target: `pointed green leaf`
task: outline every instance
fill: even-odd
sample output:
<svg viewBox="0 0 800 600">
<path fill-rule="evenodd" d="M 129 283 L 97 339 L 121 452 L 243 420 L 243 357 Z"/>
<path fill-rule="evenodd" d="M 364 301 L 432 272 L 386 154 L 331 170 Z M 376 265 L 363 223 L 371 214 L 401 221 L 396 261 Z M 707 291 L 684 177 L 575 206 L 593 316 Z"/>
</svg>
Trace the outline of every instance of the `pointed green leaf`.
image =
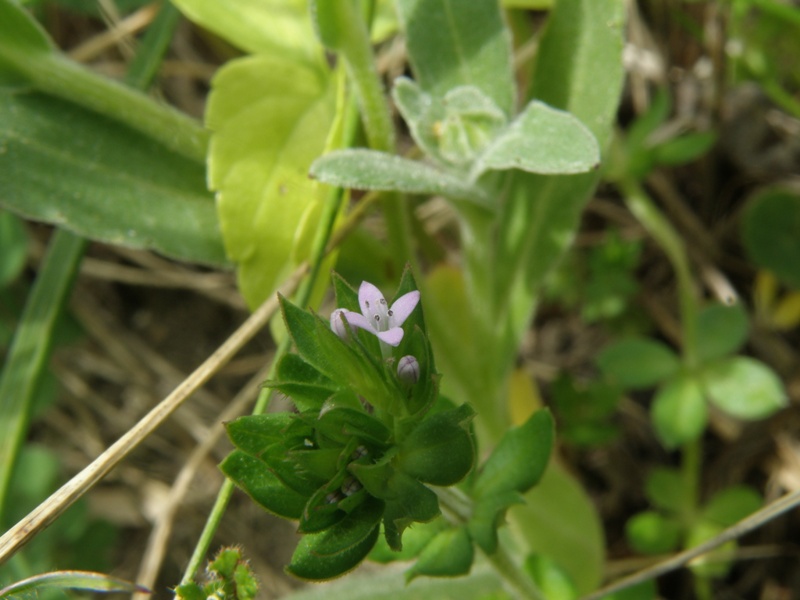
<svg viewBox="0 0 800 600">
<path fill-rule="evenodd" d="M 679 362 L 675 353 L 661 342 L 645 338 L 630 338 L 615 342 L 604 349 L 597 358 L 597 363 L 606 378 L 612 382 L 624 388 L 634 389 L 652 387 L 675 373 L 679 367 Z"/>
<path fill-rule="evenodd" d="M 775 373 L 764 363 L 748 357 L 735 357 L 727 359 L 723 359 L 709 365 L 702 370 L 702 381 L 712 402 L 723 411 L 739 419 L 752 420 L 764 418 L 786 406 L 787 398 L 782 382 Z"/>
<path fill-rule="evenodd" d="M 701 387 L 695 379 L 687 376 L 678 376 L 666 382 L 656 393 L 651 409 L 651 415 L 656 432 L 659 438 L 666 447 L 673 448 L 685 443 L 696 440 L 700 437 L 705 429 L 708 416 L 706 401 Z"/>
<path fill-rule="evenodd" d="M 236 449 L 219 465 L 222 471 L 257 503 L 270 512 L 282 517 L 290 519 L 299 519 L 308 498 L 294 491 L 285 485 L 268 467 L 265 463 Z"/>
<path fill-rule="evenodd" d="M 435 195 L 442 195 L 455 200 L 464 200 L 485 207 L 490 201 L 481 190 L 457 177 L 420 162 L 380 152 L 363 149 L 351 149 L 331 152 L 314 161 L 310 170 L 311 175 L 322 182 L 341 187 L 368 190 L 397 191 L 414 194 Z"/>
<path fill-rule="evenodd" d="M 469 572 L 474 558 L 474 551 L 472 543 L 465 528 L 454 528 L 441 532 L 434 537 L 420 554 L 414 564 L 406 573 L 406 578 L 409 582 L 419 576 L 452 577 L 463 575 Z"/>
<path fill-rule="evenodd" d="M 318 423 L 319 430 L 330 438 L 345 443 L 349 437 L 356 437 L 365 442 L 382 445 L 386 444 L 392 433 L 378 420 L 362 411 L 349 408 L 337 408 L 321 413 Z"/>
<path fill-rule="evenodd" d="M 306 176 L 312 160 L 322 153 L 334 114 L 334 94 L 327 71 L 319 66 L 312 66 L 274 54 L 243 58 L 227 63 L 214 78 L 205 121 L 212 133 L 209 155 L 209 186 L 218 192 L 218 211 L 227 254 L 237 265 L 240 290 L 251 307 L 259 306 L 308 254 L 324 191 Z"/>
<path fill-rule="evenodd" d="M 574 116 L 564 111 L 553 108 L 541 102 L 532 101 L 514 121 L 491 142 L 472 169 L 471 177 L 474 181 L 487 170 L 498 170 L 517 169 L 538 174 L 570 174 L 586 172 L 599 166 L 600 156 L 596 139 L 590 131 Z"/>
<path fill-rule="evenodd" d="M 91 239 L 137 248 L 149 248 L 178 259 L 220 265 L 226 263 L 213 200 L 206 188 L 203 166 L 175 153 L 151 139 L 112 120 L 62 100 L 37 94 L 0 92 L 0 121 L 5 124 L 0 133 L 0 205 L 27 218 L 58 225 Z"/>
<path fill-rule="evenodd" d="M 535 413 L 523 424 L 506 432 L 482 468 L 475 483 L 474 492 L 477 498 L 512 491 L 522 493 L 526 492 L 538 482 L 547 467 L 554 440 L 554 423 L 551 413 L 547 410 L 540 410 Z"/>
<path fill-rule="evenodd" d="M 456 409 L 440 412 L 427 417 L 402 441 L 396 461 L 398 468 L 420 481 L 443 486 L 455 484 L 466 476 L 472 468 L 474 460 L 473 442 L 467 429 L 468 424 L 476 413 L 467 405 L 462 405 Z"/>
<path fill-rule="evenodd" d="M 697 320 L 697 349 L 698 359 L 703 361 L 720 358 L 739 349 L 746 339 L 749 326 L 747 314 L 740 303 L 734 306 L 714 305 L 704 308 L 699 314 Z"/>
<path fill-rule="evenodd" d="M 343 574 L 357 566 L 367 555 L 374 545 L 379 533 L 379 524 L 383 509 L 383 503 L 374 499 L 362 504 L 360 508 L 335 525 L 320 533 L 304 535 L 294 552 L 291 562 L 286 569 L 291 575 L 308 580 L 320 580 L 329 579 Z"/>
<path fill-rule="evenodd" d="M 512 71 L 511 36 L 503 21 L 498 1 L 494 0 L 472 0 L 468 3 L 454 0 L 396 0 L 395 4 L 405 37 L 410 61 L 416 78 L 421 88 L 435 96 L 442 97 L 450 90 L 460 85 L 473 85 L 489 96 L 508 116 L 514 112 L 515 89 Z"/>
<path fill-rule="evenodd" d="M 131 582 L 116 578 L 106 574 L 86 571 L 54 571 L 33 576 L 0 589 L 0 598 L 7 598 L 19 595 L 28 594 L 38 595 L 48 588 L 83 590 L 106 593 L 111 592 L 138 593 L 151 594 L 150 590 Z"/>
<path fill-rule="evenodd" d="M 268 414 L 243 416 L 225 424 L 228 435 L 234 445 L 245 453 L 257 457 L 269 447 L 277 443 L 286 441 L 288 428 L 294 420 L 294 415 L 287 413 L 272 413 Z"/>
<path fill-rule="evenodd" d="M 314 35 L 309 14 L 306 0 L 238 0 L 233 3 L 220 3 L 216 0 L 175 0 L 175 5 L 191 20 L 206 29 L 215 33 L 232 44 L 248 52 L 292 57 L 309 61 L 318 59 L 320 53 L 319 46 Z"/>
<path fill-rule="evenodd" d="M 25 9 L 14 2 L 9 0 L 0 0 L 0 85 L 17 84 L 25 84 L 26 78 L 17 71 L 15 63 L 19 55 L 23 54 L 29 57 L 34 54 L 45 54 L 53 51 L 54 47 L 46 33 L 36 21 L 26 13 Z"/>
</svg>

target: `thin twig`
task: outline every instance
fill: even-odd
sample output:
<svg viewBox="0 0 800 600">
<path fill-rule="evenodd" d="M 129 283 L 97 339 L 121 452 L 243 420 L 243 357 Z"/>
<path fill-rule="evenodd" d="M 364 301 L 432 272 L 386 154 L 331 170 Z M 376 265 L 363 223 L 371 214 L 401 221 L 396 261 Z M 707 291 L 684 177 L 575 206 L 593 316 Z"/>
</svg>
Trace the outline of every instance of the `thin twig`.
<svg viewBox="0 0 800 600">
<path fill-rule="evenodd" d="M 208 380 L 242 348 L 265 325 L 278 309 L 277 296 L 272 296 L 266 301 L 213 353 L 184 381 L 168 396 L 102 454 L 3 535 L 0 539 L 0 564 L 4 563 L 20 548 L 51 523 L 101 479 L 171 415 L 186 399 Z M 281 288 L 283 294 L 291 294 L 307 271 L 308 265 L 303 262 Z"/>
<path fill-rule="evenodd" d="M 605 596 L 658 577 L 664 574 L 682 567 L 694 559 L 705 554 L 726 543 L 736 539 L 757 528 L 800 504 L 800 491 L 795 491 L 785 495 L 725 530 L 713 538 L 701 544 L 680 553 L 651 567 L 634 574 L 584 597 L 580 600 L 599 600 Z"/>
</svg>

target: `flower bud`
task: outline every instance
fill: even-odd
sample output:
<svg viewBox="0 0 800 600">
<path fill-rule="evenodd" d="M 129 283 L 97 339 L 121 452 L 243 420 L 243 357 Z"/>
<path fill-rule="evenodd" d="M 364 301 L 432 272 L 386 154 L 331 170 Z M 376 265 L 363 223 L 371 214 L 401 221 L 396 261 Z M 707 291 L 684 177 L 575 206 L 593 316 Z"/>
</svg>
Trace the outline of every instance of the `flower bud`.
<svg viewBox="0 0 800 600">
<path fill-rule="evenodd" d="M 348 332 L 344 323 L 346 309 L 338 308 L 331 313 L 330 319 L 331 329 L 335 332 L 337 336 L 346 341 L 348 338 Z"/>
<path fill-rule="evenodd" d="M 405 355 L 398 361 L 397 374 L 400 381 L 406 384 L 411 385 L 415 384 L 419 379 L 420 373 L 420 367 L 416 358 L 411 355 Z"/>
</svg>

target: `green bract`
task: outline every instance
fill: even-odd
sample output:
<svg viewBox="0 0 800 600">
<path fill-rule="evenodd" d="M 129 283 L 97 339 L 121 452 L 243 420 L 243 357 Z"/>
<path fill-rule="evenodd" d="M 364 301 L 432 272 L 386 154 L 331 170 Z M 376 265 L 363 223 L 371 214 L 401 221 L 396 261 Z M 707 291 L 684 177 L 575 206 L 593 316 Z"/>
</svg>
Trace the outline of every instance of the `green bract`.
<svg viewBox="0 0 800 600">
<path fill-rule="evenodd" d="M 303 579 L 318 580 L 335 577 L 355 567 L 368 554 L 377 541 L 381 522 L 388 547 L 397 552 L 402 548 L 402 531 L 413 522 L 429 522 L 440 514 L 437 495 L 424 484 L 451 485 L 463 479 L 474 464 L 473 440 L 468 428 L 475 412 L 467 405 L 455 407 L 438 395 L 438 379 L 419 305 L 402 319 L 403 339 L 394 347 L 379 341 L 372 331 L 351 327 L 344 319 L 338 335 L 332 330 L 331 323 L 280 298 L 284 319 L 298 353 L 284 356 L 277 370 L 277 379 L 266 384 L 292 398 L 298 411 L 241 417 L 227 424 L 228 435 L 236 448 L 221 465 L 223 472 L 268 511 L 299 522 L 298 531 L 304 535 L 294 554 L 288 572 Z M 366 300 L 340 278 L 333 276 L 340 309 L 353 312 Z M 411 356 L 418 362 L 419 377 L 414 383 L 397 375 L 398 360 Z M 417 289 L 412 276 L 406 271 L 396 297 L 401 297 Z"/>
</svg>

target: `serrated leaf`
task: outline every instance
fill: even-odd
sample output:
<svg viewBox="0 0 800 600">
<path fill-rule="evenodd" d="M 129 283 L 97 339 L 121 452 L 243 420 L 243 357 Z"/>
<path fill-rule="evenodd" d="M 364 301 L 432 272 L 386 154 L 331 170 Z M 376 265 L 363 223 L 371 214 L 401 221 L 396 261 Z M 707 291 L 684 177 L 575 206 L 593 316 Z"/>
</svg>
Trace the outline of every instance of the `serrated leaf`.
<svg viewBox="0 0 800 600">
<path fill-rule="evenodd" d="M 705 429 L 708 416 L 708 411 L 704 394 L 699 382 L 692 377 L 684 376 L 678 376 L 666 382 L 656 393 L 651 409 L 651 414 L 656 433 L 664 445 L 669 448 L 674 448 L 684 443 L 696 440 L 700 437 Z"/>
<path fill-rule="evenodd" d="M 206 189 L 204 167 L 113 120 L 58 99 L 37 94 L 9 93 L 0 93 L 0 121 L 6 124 L 0 132 L 0 205 L 27 218 L 61 226 L 90 239 L 137 248 L 149 248 L 178 259 L 220 265 L 226 264 L 213 199 Z"/>
<path fill-rule="evenodd" d="M 374 499 L 363 503 L 361 507 L 330 528 L 320 533 L 304 535 L 294 552 L 291 562 L 286 569 L 290 574 L 303 579 L 315 581 L 329 579 L 343 574 L 357 566 L 367 555 L 374 545 L 378 535 L 380 518 L 383 512 L 383 502 Z"/>
<path fill-rule="evenodd" d="M 279 516 L 290 519 L 299 519 L 308 498 L 287 487 L 262 461 L 235 449 L 220 465 L 221 470 L 257 503 L 270 512 Z"/>
<path fill-rule="evenodd" d="M 423 482 L 442 486 L 453 485 L 465 477 L 472 468 L 474 460 L 473 442 L 467 429 L 467 425 L 476 414 L 468 405 L 463 405 L 458 408 L 437 413 L 427 417 L 402 441 L 396 460 L 397 467 L 406 473 Z"/>
<path fill-rule="evenodd" d="M 735 357 L 727 359 L 723 359 L 709 365 L 702 370 L 702 381 L 711 401 L 723 411 L 735 417 L 747 420 L 761 419 L 775 413 L 787 404 L 786 392 L 780 379 L 766 364 L 748 357 Z"/>
<path fill-rule="evenodd" d="M 743 240 L 748 254 L 759 266 L 773 272 L 783 281 L 794 288 L 800 289 L 800 244 L 798 244 L 798 231 L 800 231 L 800 196 L 793 190 L 777 188 L 758 191 L 749 201 L 742 220 L 742 228 Z"/>
<path fill-rule="evenodd" d="M 600 159 L 599 149 L 594 135 L 574 116 L 564 111 L 553 108 L 541 102 L 532 101 L 518 117 L 492 141 L 480 157 L 470 173 L 473 181 L 487 170 L 501 170 L 516 169 L 537 174 L 572 174 L 585 172 L 598 167 Z"/>
<path fill-rule="evenodd" d="M 306 176 L 312 161 L 322 152 L 333 120 L 335 99 L 326 69 L 276 55 L 247 57 L 227 63 L 214 78 L 205 120 L 212 133 L 209 154 L 209 186 L 217 192 L 217 205 L 227 255 L 237 264 L 239 288 L 251 308 L 261 304 L 310 252 L 310 243 L 325 190 Z"/>
<path fill-rule="evenodd" d="M 679 369 L 678 359 L 674 352 L 662 343 L 646 338 L 630 338 L 615 342 L 605 348 L 598 356 L 597 363 L 606 378 L 612 382 L 624 388 L 634 389 L 651 387 L 671 376 Z"/>
<path fill-rule="evenodd" d="M 406 580 L 409 582 L 419 576 L 452 577 L 463 575 L 469 572 L 474 558 L 474 549 L 466 529 L 462 528 L 447 529 L 437 534 L 422 551 L 413 565 L 406 573 Z"/>
<path fill-rule="evenodd" d="M 646 554 L 658 554 L 670 552 L 676 548 L 680 541 L 681 530 L 680 525 L 675 519 L 666 517 L 656 511 L 646 511 L 637 514 L 626 523 L 626 534 L 632 546 L 636 551 Z"/>
<path fill-rule="evenodd" d="M 233 3 L 220 3 L 216 0 L 176 0 L 175 5 L 191 20 L 206 29 L 215 33 L 232 44 L 250 53 L 260 53 L 281 56 L 291 56 L 309 61 L 318 59 L 320 52 L 313 30 L 305 0 L 238 0 Z"/>
<path fill-rule="evenodd" d="M 395 4 L 405 37 L 412 69 L 421 88 L 435 96 L 442 97 L 450 90 L 460 85 L 474 85 L 489 96 L 508 116 L 514 112 L 515 89 L 512 71 L 511 36 L 503 21 L 498 3 L 494 0 L 472 0 L 468 2 L 457 2 L 453 0 L 396 0 Z"/>
<path fill-rule="evenodd" d="M 319 158 L 311 165 L 310 174 L 322 182 L 341 187 L 366 190 L 397 191 L 414 194 L 441 195 L 451 199 L 468 201 L 486 208 L 490 201 L 480 189 L 455 176 L 420 162 L 376 151 L 363 149 L 350 149 L 331 152 Z"/>
<path fill-rule="evenodd" d="M 697 333 L 696 335 L 698 360 L 705 361 L 720 358 L 739 349 L 746 339 L 749 325 L 746 311 L 738 304 L 733 306 L 715 305 L 709 306 L 700 311 L 697 318 Z"/>
<path fill-rule="evenodd" d="M 548 410 L 540 410 L 535 413 L 523 424 L 506 432 L 482 468 L 474 486 L 474 496 L 481 497 L 512 491 L 524 493 L 534 486 L 542 476 L 548 464 L 554 440 L 554 424 L 552 416 Z"/>
</svg>

